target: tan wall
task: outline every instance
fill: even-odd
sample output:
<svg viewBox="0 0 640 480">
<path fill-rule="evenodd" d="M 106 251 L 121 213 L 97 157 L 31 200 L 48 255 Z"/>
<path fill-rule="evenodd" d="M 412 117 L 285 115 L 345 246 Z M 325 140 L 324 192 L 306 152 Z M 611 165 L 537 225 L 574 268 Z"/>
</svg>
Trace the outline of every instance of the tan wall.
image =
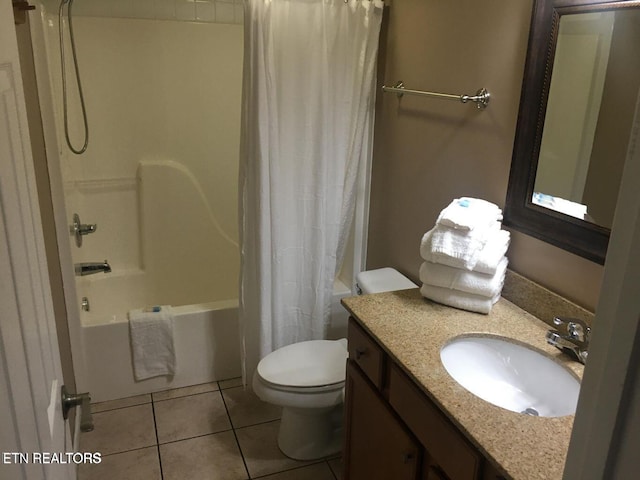
<svg viewBox="0 0 640 480">
<path fill-rule="evenodd" d="M 491 103 L 485 111 L 479 111 L 472 106 L 440 100 L 406 96 L 399 101 L 393 94 L 380 94 L 377 103 L 367 268 L 393 266 L 416 281 L 420 261 L 418 249 L 422 234 L 432 227 L 440 210 L 454 198 L 463 195 L 480 197 L 504 206 L 517 118 L 532 5 L 530 1 L 493 0 L 483 2 L 481 9 L 471 0 L 448 2 L 433 0 L 395 0 L 386 13 L 387 30 L 381 45 L 381 70 L 378 82 L 390 84 L 402 79 L 407 88 L 453 93 L 473 93 L 482 86 L 491 92 Z M 595 308 L 601 281 L 602 267 L 525 235 L 514 233 L 508 257 L 512 269 L 589 309 Z"/>
</svg>

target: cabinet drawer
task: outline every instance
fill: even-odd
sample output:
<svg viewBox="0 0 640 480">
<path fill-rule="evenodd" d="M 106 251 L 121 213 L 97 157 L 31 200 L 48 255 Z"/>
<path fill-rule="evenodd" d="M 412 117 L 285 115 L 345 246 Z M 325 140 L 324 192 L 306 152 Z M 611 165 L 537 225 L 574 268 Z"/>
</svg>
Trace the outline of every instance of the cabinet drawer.
<svg viewBox="0 0 640 480">
<path fill-rule="evenodd" d="M 411 426 L 411 430 L 425 448 L 430 456 L 451 480 L 474 480 L 478 478 L 481 465 L 481 458 L 479 454 L 456 429 L 444 415 L 413 383 L 396 365 L 392 365 L 390 373 L 389 402 L 406 424 Z"/>
<path fill-rule="evenodd" d="M 371 382 L 380 390 L 383 385 L 383 371 L 384 353 L 378 345 L 351 316 L 348 325 L 348 344 L 349 358 L 355 362 L 362 370 Z"/>
</svg>

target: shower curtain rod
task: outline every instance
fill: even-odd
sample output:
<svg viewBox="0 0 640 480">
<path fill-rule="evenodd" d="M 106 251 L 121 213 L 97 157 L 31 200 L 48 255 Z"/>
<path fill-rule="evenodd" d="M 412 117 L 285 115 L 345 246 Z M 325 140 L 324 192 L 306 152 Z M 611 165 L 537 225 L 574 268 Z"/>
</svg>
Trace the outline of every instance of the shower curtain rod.
<svg viewBox="0 0 640 480">
<path fill-rule="evenodd" d="M 381 86 L 384 93 L 396 93 L 399 99 L 405 94 L 410 95 L 423 96 L 432 98 L 436 98 L 459 101 L 462 103 L 466 103 L 471 102 L 476 103 L 477 109 L 483 109 L 487 107 L 490 99 L 490 94 L 486 89 L 482 88 L 477 91 L 475 95 L 472 96 L 464 94 L 460 95 L 422 91 L 418 90 L 406 89 L 402 81 L 398 81 L 392 88 L 385 85 Z"/>
</svg>

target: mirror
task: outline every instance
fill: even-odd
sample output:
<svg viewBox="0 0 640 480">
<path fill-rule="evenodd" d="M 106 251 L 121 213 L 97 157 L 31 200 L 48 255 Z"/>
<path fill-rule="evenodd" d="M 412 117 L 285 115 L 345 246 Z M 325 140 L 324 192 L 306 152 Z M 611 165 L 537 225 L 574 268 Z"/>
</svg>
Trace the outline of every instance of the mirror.
<svg viewBox="0 0 640 480">
<path fill-rule="evenodd" d="M 504 216 L 506 225 L 599 263 L 604 261 L 624 165 L 640 120 L 640 1 L 596 2 L 592 0 L 535 0 L 512 164 Z"/>
</svg>

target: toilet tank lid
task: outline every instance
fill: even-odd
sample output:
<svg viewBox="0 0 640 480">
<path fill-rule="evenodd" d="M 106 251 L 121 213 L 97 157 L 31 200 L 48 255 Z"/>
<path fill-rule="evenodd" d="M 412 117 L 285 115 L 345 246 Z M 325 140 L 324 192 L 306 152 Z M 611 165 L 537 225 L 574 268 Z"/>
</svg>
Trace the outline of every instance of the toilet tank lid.
<svg viewBox="0 0 640 480">
<path fill-rule="evenodd" d="M 376 293 L 399 290 L 417 288 L 417 285 L 393 268 L 386 267 L 379 269 L 364 271 L 358 274 L 356 280 L 359 287 L 364 294 Z"/>
</svg>

